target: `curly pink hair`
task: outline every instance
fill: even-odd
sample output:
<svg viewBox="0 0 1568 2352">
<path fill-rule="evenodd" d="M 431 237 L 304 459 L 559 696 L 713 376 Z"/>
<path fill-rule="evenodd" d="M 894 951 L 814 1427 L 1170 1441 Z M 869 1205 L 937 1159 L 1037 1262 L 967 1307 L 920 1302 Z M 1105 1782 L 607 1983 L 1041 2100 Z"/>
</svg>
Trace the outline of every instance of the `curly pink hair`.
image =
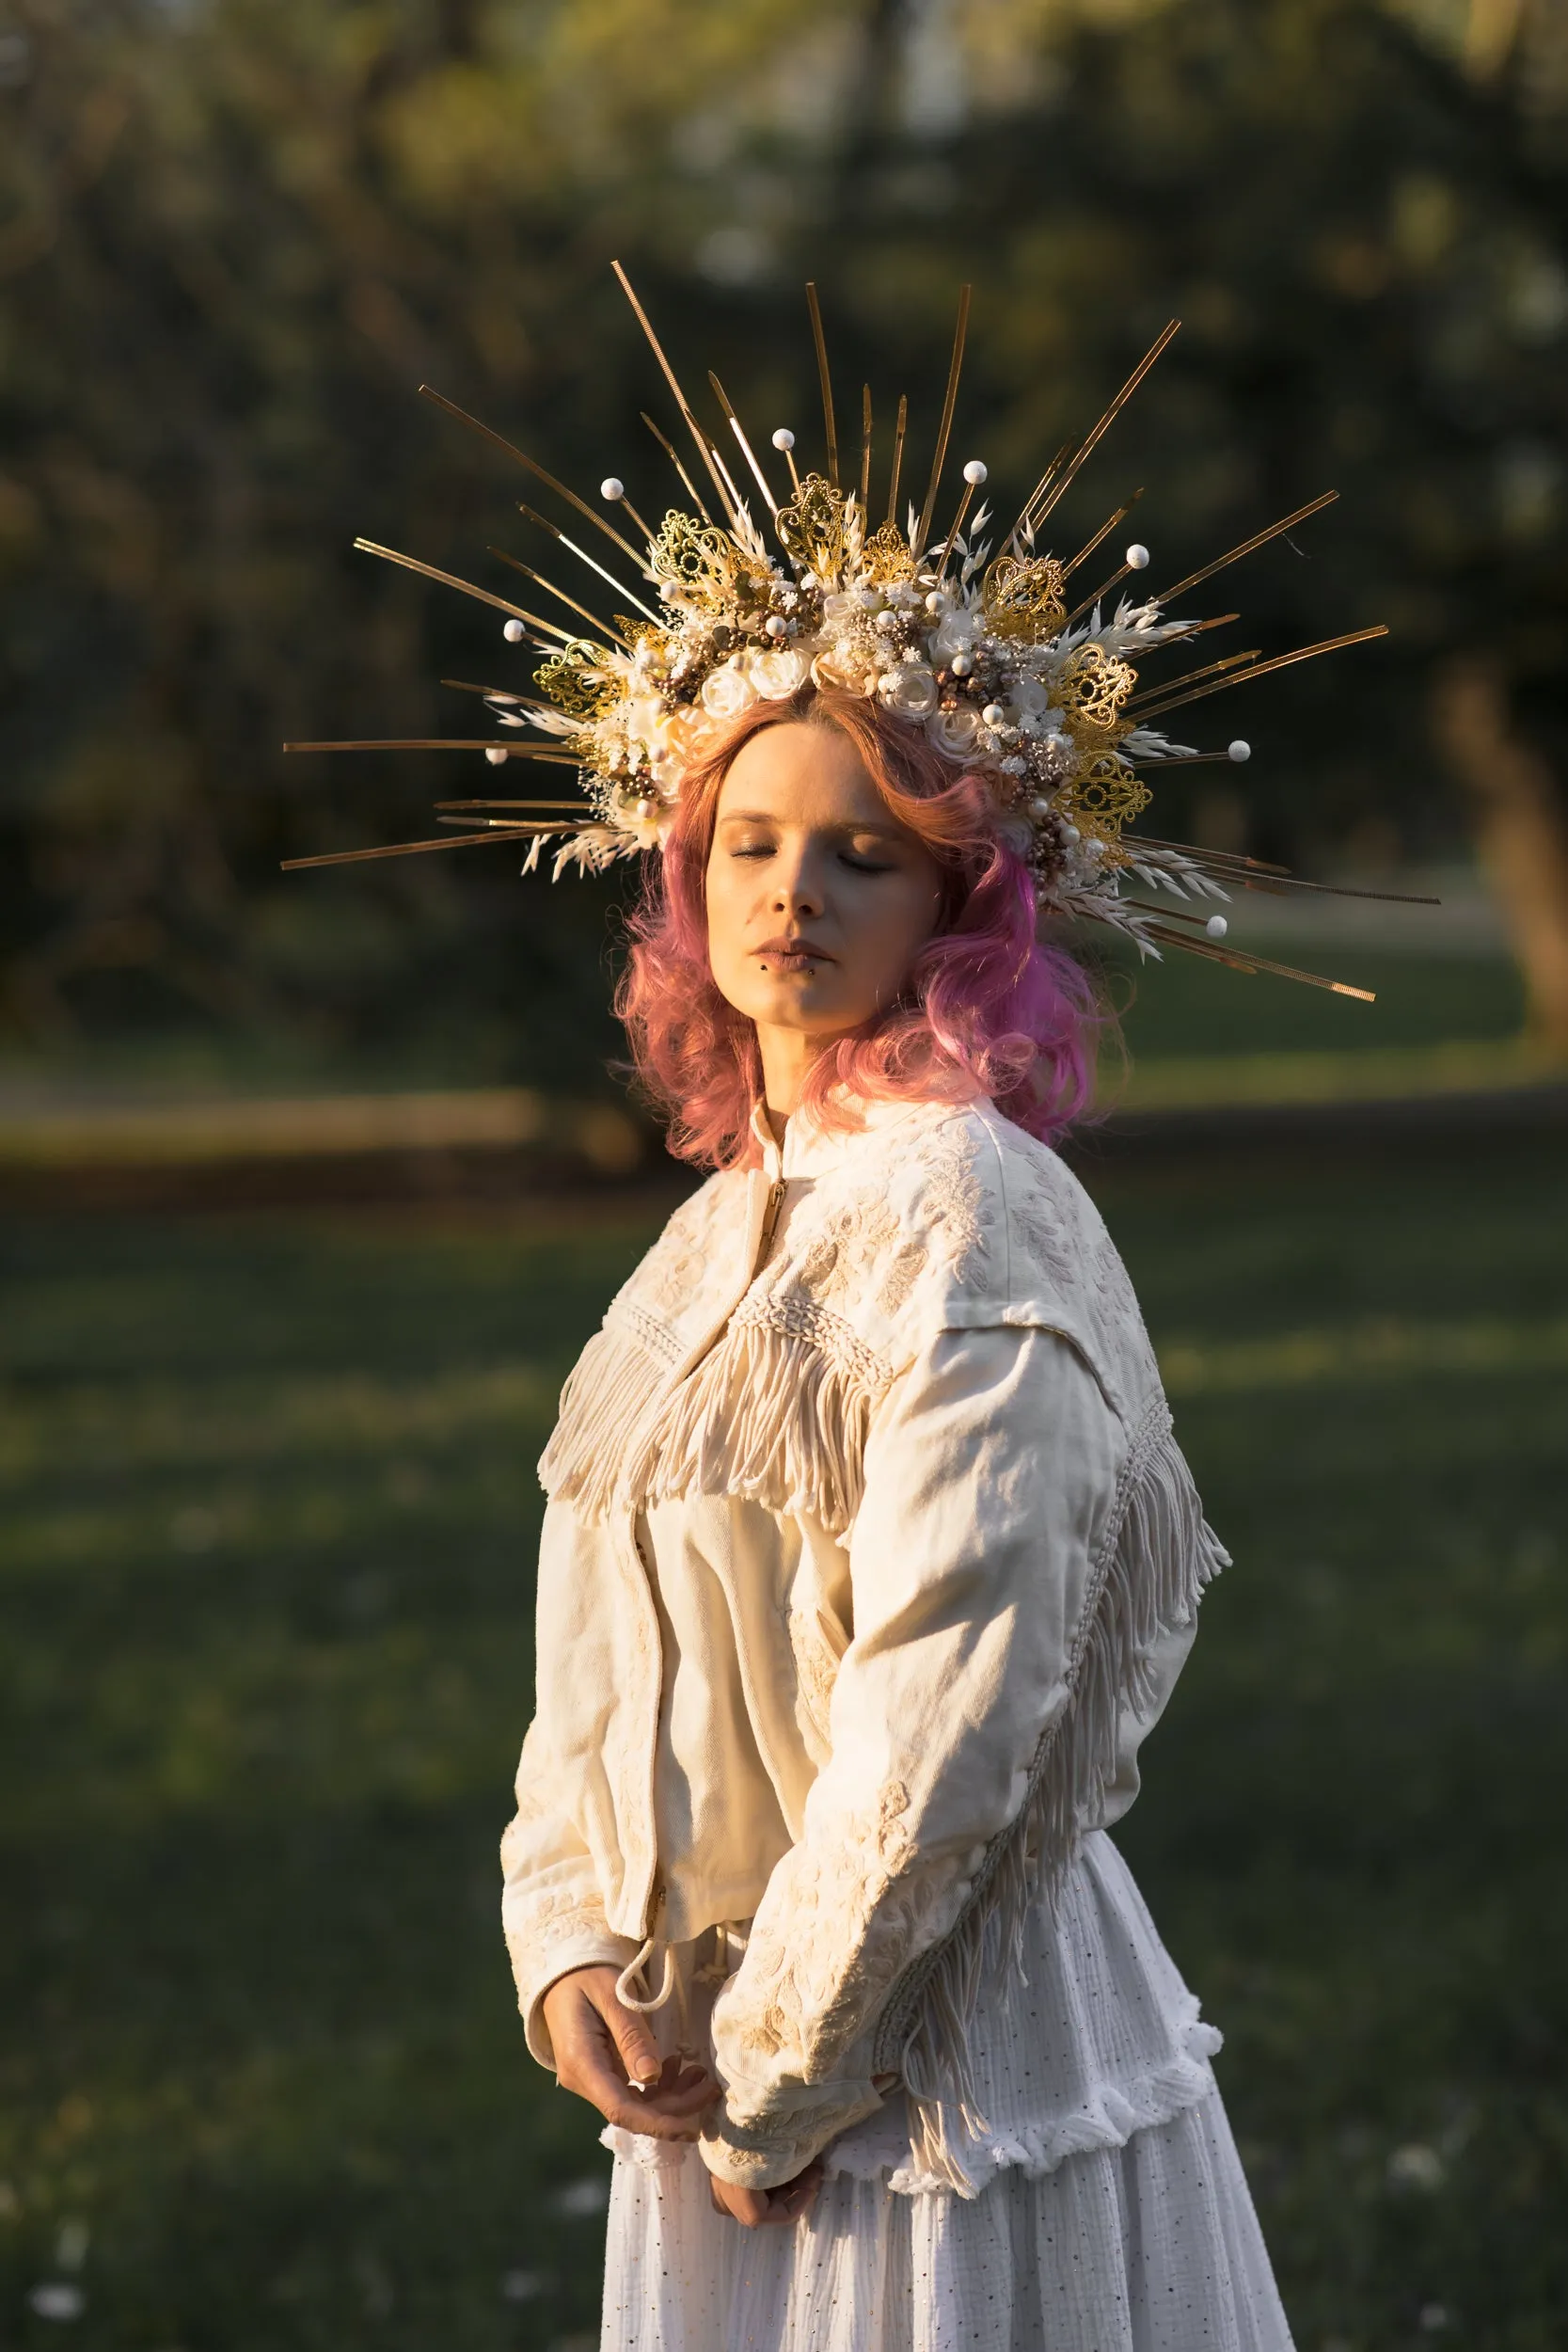
<svg viewBox="0 0 1568 2352">
<path fill-rule="evenodd" d="M 641 1091 L 667 1124 L 669 1147 L 677 1157 L 721 1169 L 744 1164 L 754 1149 L 749 1122 L 763 1081 L 754 1026 L 721 996 L 709 969 L 705 880 L 721 785 L 740 747 L 760 730 L 784 722 L 836 728 L 850 739 L 894 816 L 927 845 L 946 874 L 939 929 L 918 954 L 899 1000 L 876 1019 L 834 1041 L 813 1066 L 800 1103 L 823 1125 L 854 1123 L 853 1099 L 971 1101 L 988 1095 L 1006 1117 L 1042 1140 L 1053 1141 L 1089 1108 L 1096 1035 L 1106 1017 L 1087 975 L 1068 954 L 1037 944 L 1035 893 L 1027 865 L 1001 834 L 983 782 L 955 770 L 916 730 L 854 692 L 807 688 L 789 701 L 757 703 L 734 722 L 717 747 L 689 770 L 661 858 L 649 861 L 641 897 L 629 920 L 631 949 L 615 1003 L 628 1034 Z"/>
</svg>

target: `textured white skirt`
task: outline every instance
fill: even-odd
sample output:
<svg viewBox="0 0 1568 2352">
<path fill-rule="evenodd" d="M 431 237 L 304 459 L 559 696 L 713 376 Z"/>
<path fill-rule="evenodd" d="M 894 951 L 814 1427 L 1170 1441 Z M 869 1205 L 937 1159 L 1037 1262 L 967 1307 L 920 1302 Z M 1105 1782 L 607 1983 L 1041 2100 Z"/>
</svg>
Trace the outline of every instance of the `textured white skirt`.
<svg viewBox="0 0 1568 2352">
<path fill-rule="evenodd" d="M 1012 1979 L 975 2021 L 971 2045 L 978 2106 L 987 2126 L 961 2147 L 973 2192 L 963 2197 L 920 2175 L 899 2099 L 845 2135 L 826 2153 L 827 2176 L 808 2215 L 792 2227 L 747 2231 L 713 2210 L 699 2152 L 612 2130 L 603 2136 L 616 2155 L 608 2233 L 602 2352 L 1291 2352 L 1290 2333 L 1209 2060 L 1220 2042 L 1178 1975 L 1114 1843 L 1099 1833 L 1086 1838 L 1051 1919 L 1036 1912 L 1025 1946 L 1026 1985 Z"/>
</svg>

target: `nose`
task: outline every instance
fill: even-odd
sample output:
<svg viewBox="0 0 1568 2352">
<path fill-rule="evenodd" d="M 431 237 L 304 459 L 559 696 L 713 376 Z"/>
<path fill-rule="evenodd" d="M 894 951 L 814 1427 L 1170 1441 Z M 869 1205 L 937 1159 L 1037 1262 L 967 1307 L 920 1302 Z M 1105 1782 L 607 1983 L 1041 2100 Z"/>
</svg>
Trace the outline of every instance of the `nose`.
<svg viewBox="0 0 1568 2352">
<path fill-rule="evenodd" d="M 809 845 L 804 844 L 777 859 L 772 878 L 771 907 L 775 914 L 787 920 L 818 918 L 823 913 L 825 901 L 819 861 Z"/>
</svg>

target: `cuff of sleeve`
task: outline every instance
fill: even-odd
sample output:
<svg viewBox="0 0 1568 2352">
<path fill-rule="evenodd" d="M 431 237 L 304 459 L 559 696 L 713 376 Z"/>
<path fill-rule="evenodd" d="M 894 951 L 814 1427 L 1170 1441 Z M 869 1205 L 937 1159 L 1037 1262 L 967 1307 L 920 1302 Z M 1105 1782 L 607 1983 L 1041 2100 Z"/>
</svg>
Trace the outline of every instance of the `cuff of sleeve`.
<svg viewBox="0 0 1568 2352">
<path fill-rule="evenodd" d="M 528 2049 L 539 2065 L 555 2072 L 554 2051 L 543 2018 L 542 2002 L 552 1985 L 574 1969 L 594 1965 L 611 1965 L 619 1971 L 637 1956 L 637 1944 L 602 1927 L 583 1929 L 571 1936 L 542 1947 L 518 1938 L 510 1939 L 512 1959 Z"/>
<path fill-rule="evenodd" d="M 728 2099 L 703 2126 L 700 2153 L 709 2172 L 736 2185 L 762 2191 L 789 2183 L 841 2133 L 880 2107 L 884 2096 L 870 2080 L 841 2080 L 820 2086 L 798 2087 L 791 2101 L 738 2122 L 730 2113 Z"/>
</svg>

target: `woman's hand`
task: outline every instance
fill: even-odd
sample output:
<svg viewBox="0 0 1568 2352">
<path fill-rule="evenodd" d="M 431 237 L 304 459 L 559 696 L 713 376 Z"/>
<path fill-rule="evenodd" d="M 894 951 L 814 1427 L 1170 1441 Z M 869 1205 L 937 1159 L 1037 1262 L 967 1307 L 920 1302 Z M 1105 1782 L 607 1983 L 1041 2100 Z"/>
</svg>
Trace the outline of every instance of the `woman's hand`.
<svg viewBox="0 0 1568 2352">
<path fill-rule="evenodd" d="M 709 2173 L 710 2195 L 715 2210 L 732 2217 L 745 2227 L 790 2226 L 809 2209 L 823 2177 L 823 2162 L 818 2156 L 791 2181 L 765 2191 L 744 2188 Z"/>
<path fill-rule="evenodd" d="M 616 1994 L 617 1970 L 601 1963 L 571 1971 L 551 1984 L 541 2004 L 561 2086 L 594 2104 L 610 2123 L 638 2134 L 673 2141 L 697 2138 L 702 2116 L 719 2097 L 719 2085 L 705 2068 L 674 2057 L 662 2060 L 645 2019 L 624 2006 Z"/>
</svg>

